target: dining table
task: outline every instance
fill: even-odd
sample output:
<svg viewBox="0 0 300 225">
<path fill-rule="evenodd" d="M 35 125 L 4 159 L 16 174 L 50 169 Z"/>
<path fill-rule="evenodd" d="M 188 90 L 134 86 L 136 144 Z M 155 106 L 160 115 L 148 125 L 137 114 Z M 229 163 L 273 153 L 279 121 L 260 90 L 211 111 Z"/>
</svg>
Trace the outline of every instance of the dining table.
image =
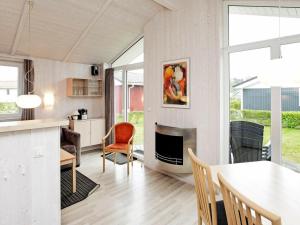
<svg viewBox="0 0 300 225">
<path fill-rule="evenodd" d="M 260 206 L 280 216 L 282 220 L 282 225 L 300 225 L 300 174 L 290 169 L 278 164 L 268 161 L 259 161 L 253 162 L 219 165 L 211 166 L 212 179 L 216 188 L 220 190 L 220 186 L 217 175 L 220 172 L 228 182 L 239 192 Z"/>
</svg>

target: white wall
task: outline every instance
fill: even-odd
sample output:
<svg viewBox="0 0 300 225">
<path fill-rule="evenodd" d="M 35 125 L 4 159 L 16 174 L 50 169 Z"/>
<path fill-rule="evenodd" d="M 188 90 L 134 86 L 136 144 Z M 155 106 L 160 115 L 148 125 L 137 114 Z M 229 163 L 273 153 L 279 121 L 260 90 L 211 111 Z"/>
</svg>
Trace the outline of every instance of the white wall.
<svg viewBox="0 0 300 225">
<path fill-rule="evenodd" d="M 197 128 L 197 153 L 200 158 L 210 164 L 214 164 L 219 162 L 220 142 L 220 65 L 221 52 L 220 43 L 221 38 L 220 25 L 220 20 L 222 16 L 222 1 L 216 0 L 187 0 L 183 9 L 176 11 L 172 11 L 164 10 L 153 18 L 145 27 L 144 32 L 145 60 L 144 64 L 145 74 L 145 165 L 154 169 L 160 169 L 159 165 L 155 159 L 155 122 L 172 126 Z M 181 58 L 190 57 L 190 65 L 191 105 L 190 109 L 185 109 L 161 108 L 161 73 L 161 62 Z"/>
<path fill-rule="evenodd" d="M 6 225 L 10 224 L 19 225 L 29 224 L 34 225 L 57 225 L 61 224 L 60 196 L 60 169 L 59 162 L 60 154 L 59 141 L 60 131 L 59 127 L 48 128 L 0 133 L 0 144 L 1 148 L 0 165 L 0 197 L 1 201 L 0 208 L 0 225 Z"/>
<path fill-rule="evenodd" d="M 88 117 L 100 117 L 104 116 L 104 97 L 91 98 L 81 97 L 82 98 L 68 97 L 66 95 L 66 78 L 72 77 L 85 78 L 91 78 L 90 71 L 90 65 L 85 64 L 67 63 L 57 61 L 42 59 L 34 59 L 35 79 L 35 89 L 37 94 L 43 97 L 44 93 L 49 91 L 54 93 L 55 99 L 55 104 L 53 109 L 46 109 L 43 105 L 36 110 L 36 118 L 65 118 L 74 111 L 80 108 L 88 108 Z"/>
</svg>

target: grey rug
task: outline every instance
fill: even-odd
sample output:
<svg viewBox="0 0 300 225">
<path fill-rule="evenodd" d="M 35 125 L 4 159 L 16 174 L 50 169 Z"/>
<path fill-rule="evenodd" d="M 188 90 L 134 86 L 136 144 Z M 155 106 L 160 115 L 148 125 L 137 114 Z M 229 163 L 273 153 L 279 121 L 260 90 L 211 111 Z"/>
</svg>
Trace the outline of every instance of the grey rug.
<svg viewBox="0 0 300 225">
<path fill-rule="evenodd" d="M 121 165 L 125 164 L 129 161 L 127 159 L 127 155 L 120 153 L 118 153 L 117 156 L 116 160 L 116 164 Z M 114 153 L 107 153 L 105 157 L 107 159 L 113 162 L 114 162 Z M 134 158 L 133 156 L 133 160 L 136 160 L 135 156 Z"/>
<path fill-rule="evenodd" d="M 144 155 L 144 151 L 142 150 L 134 150 L 134 153 L 141 154 L 139 155 Z"/>
<path fill-rule="evenodd" d="M 81 201 L 85 199 L 101 186 L 93 181 L 81 173 L 77 171 L 76 172 L 76 191 L 74 194 L 72 191 L 72 173 L 71 169 L 69 169 L 61 171 L 61 209 L 65 208 Z"/>
</svg>

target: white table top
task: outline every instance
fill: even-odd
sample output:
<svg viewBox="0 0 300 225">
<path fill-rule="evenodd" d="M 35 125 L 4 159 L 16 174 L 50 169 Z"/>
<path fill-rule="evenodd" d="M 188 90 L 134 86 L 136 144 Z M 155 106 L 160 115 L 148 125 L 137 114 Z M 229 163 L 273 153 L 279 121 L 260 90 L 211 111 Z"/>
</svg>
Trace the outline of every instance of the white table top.
<svg viewBox="0 0 300 225">
<path fill-rule="evenodd" d="M 61 126 L 65 126 L 69 125 L 69 121 L 68 120 L 58 119 L 42 119 L 38 120 L 34 120 L 20 121 L 16 121 L 0 122 L 0 133 L 5 132 L 17 131 L 24 130 L 28 130 L 44 128 L 55 127 Z"/>
<path fill-rule="evenodd" d="M 258 162 L 243 163 L 235 164 L 211 166 L 212 176 L 213 181 L 216 186 L 219 187 L 219 181 L 218 183 L 217 173 L 220 172 L 225 178 L 229 182 L 241 193 L 262 207 L 282 217 L 282 225 L 296 225 L 300 224 L 300 174 L 289 169 L 271 162 L 265 161 Z"/>
</svg>

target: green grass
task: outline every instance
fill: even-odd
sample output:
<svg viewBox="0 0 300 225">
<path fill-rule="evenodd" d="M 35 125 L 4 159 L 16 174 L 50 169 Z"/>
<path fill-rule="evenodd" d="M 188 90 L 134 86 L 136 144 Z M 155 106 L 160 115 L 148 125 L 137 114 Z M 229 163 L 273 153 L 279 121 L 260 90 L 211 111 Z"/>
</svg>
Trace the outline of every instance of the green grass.
<svg viewBox="0 0 300 225">
<path fill-rule="evenodd" d="M 137 145 L 143 145 L 144 143 L 144 112 L 130 112 L 128 115 L 128 122 L 132 123 L 135 127 L 136 130 L 134 140 L 134 144 Z M 116 120 L 116 122 L 120 122 L 124 121 L 124 117 L 121 115 L 117 115 Z"/>
<path fill-rule="evenodd" d="M 283 128 L 282 131 L 282 159 L 290 162 L 300 164 L 300 129 L 294 128 Z M 265 125 L 264 134 L 264 144 L 268 143 L 270 139 L 270 127 L 266 126 Z"/>
</svg>

